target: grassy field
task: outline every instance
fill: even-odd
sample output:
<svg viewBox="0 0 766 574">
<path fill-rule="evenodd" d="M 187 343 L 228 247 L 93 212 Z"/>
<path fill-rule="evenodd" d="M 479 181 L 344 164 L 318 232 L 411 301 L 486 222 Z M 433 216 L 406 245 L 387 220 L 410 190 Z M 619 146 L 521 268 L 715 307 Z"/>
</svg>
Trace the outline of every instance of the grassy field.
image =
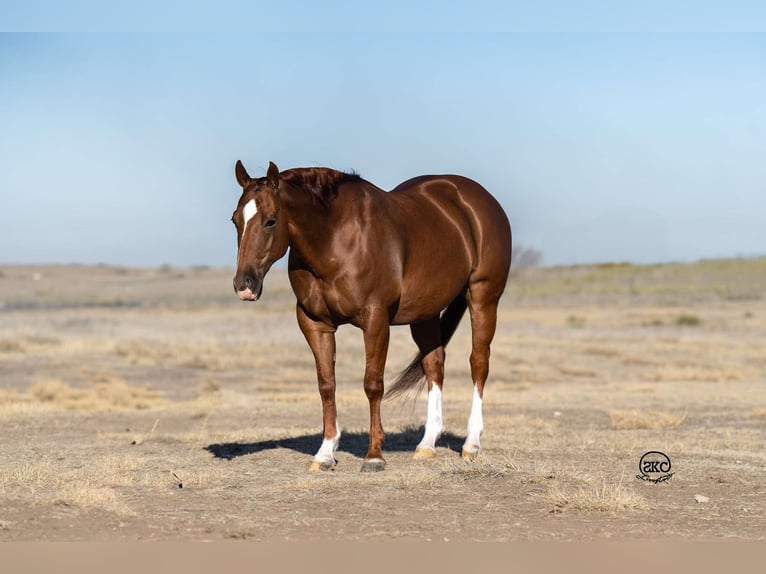
<svg viewBox="0 0 766 574">
<path fill-rule="evenodd" d="M 263 540 L 392 539 L 441 540 L 764 539 L 766 524 L 766 258 L 641 266 L 623 264 L 527 269 L 513 275 L 501 307 L 485 401 L 484 452 L 471 464 L 459 458 L 472 396 L 468 363 L 470 333 L 466 320 L 448 347 L 444 402 L 446 428 L 433 461 L 410 460 L 424 423 L 425 399 L 384 403 L 386 471 L 375 475 L 358 472 L 367 443 L 368 409 L 361 383 L 364 366 L 361 333 L 350 326 L 338 331 L 338 414 L 344 431 L 335 472 L 307 473 L 309 461 L 321 442 L 321 411 L 312 357 L 294 321 L 294 300 L 283 270 L 270 272 L 261 303 L 242 304 L 231 290 L 231 269 L 133 269 L 104 266 L 0 266 L 0 540 Z M 673 478 L 658 485 L 637 479 L 639 458 L 649 450 L 661 450 L 672 459 Z M 393 329 L 386 379 L 390 381 L 416 351 L 406 327 Z"/>
</svg>

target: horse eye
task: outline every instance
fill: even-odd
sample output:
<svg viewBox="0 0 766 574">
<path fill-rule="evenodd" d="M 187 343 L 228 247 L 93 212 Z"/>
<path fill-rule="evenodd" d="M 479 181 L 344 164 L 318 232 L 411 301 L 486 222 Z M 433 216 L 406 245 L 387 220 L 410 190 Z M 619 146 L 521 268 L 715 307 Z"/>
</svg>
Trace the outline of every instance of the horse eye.
<svg viewBox="0 0 766 574">
<path fill-rule="evenodd" d="M 277 222 L 275 218 L 270 218 L 265 222 L 264 227 L 268 228 L 273 227 L 276 223 Z"/>
</svg>

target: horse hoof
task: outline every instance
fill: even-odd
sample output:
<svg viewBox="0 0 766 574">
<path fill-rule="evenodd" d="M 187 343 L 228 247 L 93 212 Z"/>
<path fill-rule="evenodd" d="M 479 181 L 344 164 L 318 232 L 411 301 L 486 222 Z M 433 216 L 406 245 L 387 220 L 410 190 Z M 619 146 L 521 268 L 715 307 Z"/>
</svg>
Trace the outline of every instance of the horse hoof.
<svg viewBox="0 0 766 574">
<path fill-rule="evenodd" d="M 382 459 L 368 459 L 363 461 L 361 468 L 361 472 L 376 472 L 383 471 L 385 468 L 386 462 Z"/>
<path fill-rule="evenodd" d="M 309 467 L 309 472 L 328 471 L 334 470 L 335 466 L 335 462 L 319 461 L 313 460 Z"/>
<path fill-rule="evenodd" d="M 436 453 L 435 449 L 430 447 L 424 446 L 418 446 L 412 456 L 413 460 L 426 459 L 430 459 L 436 457 Z"/>
<path fill-rule="evenodd" d="M 476 458 L 480 451 L 479 449 L 469 449 L 463 448 L 462 451 L 461 456 L 463 460 L 472 461 Z"/>
</svg>

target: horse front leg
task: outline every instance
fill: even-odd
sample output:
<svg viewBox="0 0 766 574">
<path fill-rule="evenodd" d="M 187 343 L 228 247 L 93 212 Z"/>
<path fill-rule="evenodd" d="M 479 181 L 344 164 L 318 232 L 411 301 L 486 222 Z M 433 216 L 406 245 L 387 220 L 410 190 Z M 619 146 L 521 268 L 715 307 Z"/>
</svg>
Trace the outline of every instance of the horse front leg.
<svg viewBox="0 0 766 574">
<path fill-rule="evenodd" d="M 341 433 L 338 423 L 335 396 L 336 383 L 335 378 L 335 355 L 336 351 L 335 336 L 335 327 L 310 319 L 301 307 L 297 307 L 298 324 L 306 339 L 313 353 L 316 366 L 318 386 L 322 403 L 323 415 L 323 441 L 309 468 L 309 471 L 332 470 L 337 463 L 334 454 L 338 447 Z"/>
<path fill-rule="evenodd" d="M 388 313 L 385 309 L 376 307 L 370 310 L 362 327 L 364 335 L 366 362 L 364 389 L 369 402 L 370 410 L 370 425 L 368 450 L 361 468 L 361 472 L 372 472 L 384 470 L 385 464 L 382 454 L 382 447 L 385 437 L 382 425 L 380 408 L 384 392 L 384 371 L 388 348 L 390 330 Z"/>
</svg>

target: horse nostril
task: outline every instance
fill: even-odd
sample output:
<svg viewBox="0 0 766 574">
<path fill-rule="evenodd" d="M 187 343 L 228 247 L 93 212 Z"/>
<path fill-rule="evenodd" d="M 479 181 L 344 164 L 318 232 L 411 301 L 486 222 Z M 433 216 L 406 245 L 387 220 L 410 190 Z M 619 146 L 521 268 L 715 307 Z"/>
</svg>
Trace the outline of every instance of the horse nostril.
<svg viewBox="0 0 766 574">
<path fill-rule="evenodd" d="M 243 291 L 248 290 L 252 291 L 255 287 L 255 283 L 254 279 L 250 276 L 245 276 L 243 279 L 238 281 L 238 278 L 235 277 L 233 281 L 233 285 L 235 292 L 239 292 Z"/>
</svg>

